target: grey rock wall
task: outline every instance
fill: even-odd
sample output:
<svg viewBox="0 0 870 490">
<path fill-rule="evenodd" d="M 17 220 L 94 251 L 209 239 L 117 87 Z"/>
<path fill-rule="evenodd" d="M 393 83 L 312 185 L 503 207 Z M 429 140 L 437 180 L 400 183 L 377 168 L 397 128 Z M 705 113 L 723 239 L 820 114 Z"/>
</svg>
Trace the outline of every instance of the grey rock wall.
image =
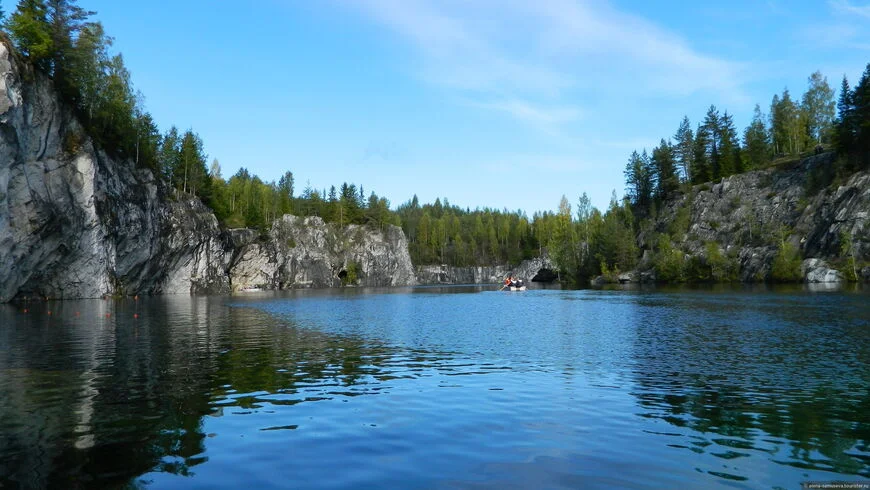
<svg viewBox="0 0 870 490">
<path fill-rule="evenodd" d="M 233 290 L 250 287 L 273 289 L 308 287 L 320 288 L 353 285 L 372 287 L 383 286 L 405 286 L 417 284 L 408 252 L 407 241 L 401 229 L 390 225 L 383 231 L 356 225 L 341 227 L 331 223 L 326 223 L 319 217 L 300 217 L 286 215 L 274 223 L 266 241 L 250 241 L 239 249 L 238 257 L 231 267 L 230 274 Z"/>
<path fill-rule="evenodd" d="M 342 284 L 341 274 L 351 266 L 359 270 L 354 284 L 365 286 L 409 285 L 416 283 L 403 232 L 393 226 L 382 232 L 356 226 L 341 228 L 325 224 L 320 219 L 287 216 L 276 222 L 267 240 L 252 230 L 222 231 L 213 213 L 197 199 L 181 196 L 165 188 L 148 169 L 137 168 L 134 162 L 115 160 L 92 144 L 77 121 L 61 104 L 49 80 L 16 61 L 6 45 L 0 42 L 0 303 L 24 296 L 83 298 L 120 294 L 226 293 L 252 284 L 271 288 L 336 286 Z"/>
<path fill-rule="evenodd" d="M 768 169 L 731 176 L 715 184 L 695 186 L 690 192 L 669 202 L 661 211 L 653 225 L 641 231 L 637 240 L 642 249 L 652 249 L 658 233 L 670 233 L 673 243 L 689 255 L 704 257 L 706 242 L 716 241 L 723 254 L 735 257 L 739 264 L 740 279 L 745 282 L 768 280 L 781 235 L 796 247 L 806 259 L 836 260 L 840 256 L 841 235 L 851 236 L 858 261 L 870 261 L 870 172 L 861 172 L 853 175 L 839 185 L 824 189 L 814 195 L 807 195 L 807 181 L 810 175 L 834 163 L 834 155 L 829 153 L 807 158 L 789 168 Z M 807 282 L 820 280 L 814 267 L 803 267 Z M 681 214 L 685 217 L 686 228 L 680 228 Z"/>
<path fill-rule="evenodd" d="M 489 266 L 476 266 L 460 267 L 445 265 L 427 265 L 417 266 L 416 271 L 417 279 L 420 284 L 434 285 L 441 284 L 501 284 L 508 274 L 522 279 L 527 283 L 531 283 L 534 278 L 546 282 L 551 282 L 554 278 L 549 272 L 555 273 L 557 268 L 548 257 L 539 257 L 530 260 L 526 260 L 516 266 L 503 265 Z"/>
</svg>

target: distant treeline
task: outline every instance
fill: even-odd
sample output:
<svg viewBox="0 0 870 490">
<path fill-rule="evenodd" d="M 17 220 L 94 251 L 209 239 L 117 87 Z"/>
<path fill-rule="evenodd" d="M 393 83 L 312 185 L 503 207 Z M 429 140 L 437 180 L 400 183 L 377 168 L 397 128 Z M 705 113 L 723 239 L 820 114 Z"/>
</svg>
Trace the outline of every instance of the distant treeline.
<svg viewBox="0 0 870 490">
<path fill-rule="evenodd" d="M 824 181 L 867 167 L 870 156 L 870 64 L 853 90 L 844 77 L 837 104 L 827 81 L 818 71 L 809 77 L 809 87 L 798 102 L 786 90 L 772 99 L 769 117 L 756 105 L 752 121 L 740 139 L 730 114 L 711 105 L 703 122 L 693 128 L 685 116 L 672 139 L 663 139 L 657 148 L 632 153 L 625 168 L 626 198 L 618 200 L 615 191 L 606 212 L 594 208 L 584 192 L 574 213 L 569 199 L 562 197 L 557 212 L 536 212 L 530 220 L 522 211 L 459 208 L 437 198 L 433 204 L 420 204 L 416 197 L 392 210 L 389 200 L 372 192 L 366 195 L 362 185 L 346 183 L 326 189 L 305 188 L 296 195 L 294 176 L 288 169 L 277 182 L 264 181 L 244 168 L 225 181 L 217 158 L 209 164 L 202 139 L 191 129 L 181 132 L 173 126 L 162 135 L 144 107 L 142 95 L 134 90 L 122 56 L 108 53 L 112 43 L 100 23 L 89 19 L 95 14 L 78 7 L 75 0 L 21 0 L 7 19 L 0 10 L 3 27 L 21 59 L 52 79 L 60 96 L 82 122 L 86 135 L 67 134 L 64 149 L 74 154 L 87 136 L 114 157 L 133 160 L 137 165 L 153 170 L 177 196 L 196 196 L 212 208 L 223 226 L 268 229 L 273 220 L 286 213 L 323 218 L 326 222 L 381 227 L 391 224 L 401 226 L 409 239 L 412 260 L 418 264 L 478 265 L 515 262 L 548 252 L 561 267 L 564 279 L 578 280 L 601 274 L 613 274 L 633 268 L 640 257 L 635 234 L 644 220 L 653 219 L 662 203 L 688 187 L 774 163 L 825 147 L 834 148 L 842 157 Z M 660 248 L 671 247 L 667 236 Z M 657 254 L 674 252 L 656 248 Z"/>
</svg>

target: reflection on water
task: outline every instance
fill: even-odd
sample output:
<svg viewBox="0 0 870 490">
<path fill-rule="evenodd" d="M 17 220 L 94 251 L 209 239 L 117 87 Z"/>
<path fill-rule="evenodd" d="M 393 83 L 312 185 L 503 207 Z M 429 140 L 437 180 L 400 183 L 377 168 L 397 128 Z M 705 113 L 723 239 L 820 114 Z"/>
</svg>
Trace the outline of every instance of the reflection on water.
<svg viewBox="0 0 870 490">
<path fill-rule="evenodd" d="M 123 485 L 163 488 L 311 487 L 350 488 L 370 486 L 475 488 L 684 487 L 794 488 L 803 480 L 870 479 L 870 308 L 867 293 L 703 291 L 532 291 L 501 294 L 484 288 L 420 288 L 371 291 L 348 290 L 262 293 L 226 298 L 167 297 L 144 300 L 45 302 L 0 306 L 0 488 L 112 488 Z"/>
</svg>

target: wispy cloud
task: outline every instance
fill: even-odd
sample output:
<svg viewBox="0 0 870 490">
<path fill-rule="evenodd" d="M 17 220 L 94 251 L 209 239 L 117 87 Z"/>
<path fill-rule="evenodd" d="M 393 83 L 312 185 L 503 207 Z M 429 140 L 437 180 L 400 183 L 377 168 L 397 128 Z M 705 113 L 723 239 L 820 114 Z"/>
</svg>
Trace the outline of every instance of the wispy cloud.
<svg viewBox="0 0 870 490">
<path fill-rule="evenodd" d="M 857 15 L 866 19 L 870 19 L 870 5 L 854 5 L 846 0 L 830 0 L 829 5 L 837 12 L 850 15 Z"/>
<path fill-rule="evenodd" d="M 543 127 L 548 126 L 553 126 L 574 121 L 580 117 L 580 110 L 568 107 L 547 107 L 531 103 L 527 101 L 519 99 L 504 99 L 499 101 L 485 102 L 475 101 L 468 104 L 473 106 L 493 110 L 507 114 L 519 120 Z"/>
<path fill-rule="evenodd" d="M 742 84 L 745 71 L 742 65 L 698 52 L 684 39 L 640 17 L 619 11 L 599 1 L 573 0 L 524 1 L 518 0 L 478 0 L 472 3 L 456 0 L 356 0 L 355 4 L 366 14 L 410 42 L 418 56 L 417 74 L 428 82 L 457 91 L 464 98 L 472 98 L 480 108 L 506 113 L 523 122 L 545 127 L 573 122 L 582 111 L 570 97 L 615 96 L 622 87 L 632 87 L 633 96 L 684 96 L 700 91 L 713 91 L 735 100 L 745 100 Z"/>
</svg>

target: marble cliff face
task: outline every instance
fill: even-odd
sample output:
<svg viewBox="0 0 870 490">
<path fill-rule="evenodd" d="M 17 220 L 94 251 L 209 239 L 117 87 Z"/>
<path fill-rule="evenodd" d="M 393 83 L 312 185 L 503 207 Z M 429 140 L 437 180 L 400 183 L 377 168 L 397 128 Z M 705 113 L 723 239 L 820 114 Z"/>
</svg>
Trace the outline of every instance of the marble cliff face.
<svg viewBox="0 0 870 490">
<path fill-rule="evenodd" d="M 116 160 L 94 146 L 75 117 L 62 106 L 50 81 L 17 61 L 6 45 L 0 43 L 0 303 L 24 296 L 46 296 L 56 298 L 83 298 L 119 294 L 223 293 L 251 285 L 275 288 L 336 286 L 346 282 L 348 269 L 352 267 L 357 285 L 414 285 L 415 279 L 403 231 L 395 227 L 378 230 L 360 227 L 335 227 L 315 218 L 284 217 L 274 223 L 272 231 L 264 237 L 253 231 L 222 231 L 213 213 L 197 199 L 180 196 L 165 188 L 148 169 L 137 168 L 133 162 Z"/>
</svg>

